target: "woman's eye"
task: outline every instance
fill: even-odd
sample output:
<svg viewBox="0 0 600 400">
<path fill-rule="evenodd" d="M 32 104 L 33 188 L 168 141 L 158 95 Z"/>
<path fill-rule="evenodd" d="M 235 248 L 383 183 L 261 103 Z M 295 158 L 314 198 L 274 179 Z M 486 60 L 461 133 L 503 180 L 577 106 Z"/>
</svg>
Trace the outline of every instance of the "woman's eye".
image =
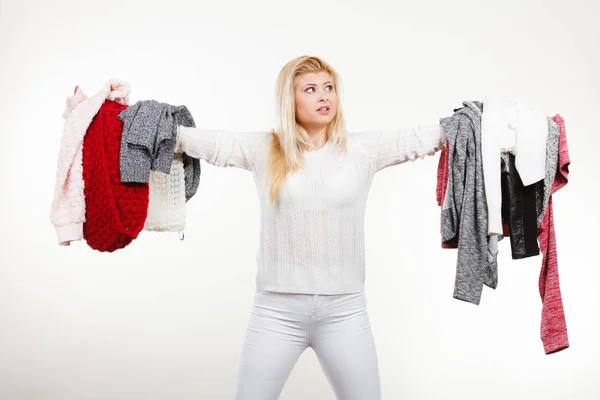
<svg viewBox="0 0 600 400">
<path fill-rule="evenodd" d="M 306 89 L 306 92 L 311 93 L 315 91 L 315 89 L 314 87 L 310 87 Z M 333 91 L 333 86 L 331 85 L 327 85 L 325 89 L 328 91 Z"/>
</svg>

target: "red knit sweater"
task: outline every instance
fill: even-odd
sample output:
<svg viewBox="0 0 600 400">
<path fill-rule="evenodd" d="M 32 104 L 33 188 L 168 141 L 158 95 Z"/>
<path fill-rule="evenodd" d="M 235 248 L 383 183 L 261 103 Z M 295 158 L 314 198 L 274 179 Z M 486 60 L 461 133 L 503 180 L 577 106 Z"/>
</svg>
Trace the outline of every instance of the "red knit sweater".
<svg viewBox="0 0 600 400">
<path fill-rule="evenodd" d="M 82 150 L 83 156 L 83 169 L 84 191 L 86 210 L 86 220 L 83 226 L 83 236 L 89 246 L 97 251 L 110 252 L 123 248 L 132 242 L 143 228 L 147 215 L 149 196 L 149 187 L 147 183 L 120 183 L 119 159 L 121 138 L 124 123 L 116 117 L 128 106 L 112 101 L 106 101 L 94 118 L 88 128 L 85 136 Z"/>
</svg>

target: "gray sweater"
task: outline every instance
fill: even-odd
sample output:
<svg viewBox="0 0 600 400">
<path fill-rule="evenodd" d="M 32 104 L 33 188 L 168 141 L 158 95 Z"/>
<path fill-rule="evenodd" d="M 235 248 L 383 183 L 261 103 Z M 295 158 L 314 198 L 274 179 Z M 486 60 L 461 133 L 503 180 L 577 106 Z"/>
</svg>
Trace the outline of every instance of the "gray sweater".
<svg viewBox="0 0 600 400">
<path fill-rule="evenodd" d="M 149 181 L 150 170 L 170 174 L 177 136 L 177 125 L 189 127 L 196 127 L 193 118 L 186 106 L 174 106 L 152 100 L 146 100 L 137 102 L 120 113 L 118 117 L 124 123 L 120 151 L 120 168 L 121 182 L 136 183 L 145 183 Z M 196 193 L 199 184 L 200 174 L 200 160 L 184 154 L 183 159 L 184 165 L 186 202 Z"/>
<path fill-rule="evenodd" d="M 546 145 L 546 160 L 545 175 L 543 189 L 538 191 L 536 197 L 537 225 L 539 227 L 545 213 L 556 174 L 558 163 L 560 128 L 558 124 L 550 117 L 547 117 L 548 123 L 548 133 Z"/>
<path fill-rule="evenodd" d="M 487 211 L 484 185 L 481 146 L 481 118 L 483 107 L 480 102 L 463 102 L 464 107 L 456 110 L 455 115 L 439 120 L 448 138 L 448 182 L 442 210 L 442 241 L 446 243 L 458 243 L 457 263 L 454 294 L 454 298 L 475 304 L 479 304 L 484 283 L 488 287 L 495 289 L 498 281 L 496 253 L 489 250 L 495 246 L 490 245 L 487 233 Z"/>
</svg>

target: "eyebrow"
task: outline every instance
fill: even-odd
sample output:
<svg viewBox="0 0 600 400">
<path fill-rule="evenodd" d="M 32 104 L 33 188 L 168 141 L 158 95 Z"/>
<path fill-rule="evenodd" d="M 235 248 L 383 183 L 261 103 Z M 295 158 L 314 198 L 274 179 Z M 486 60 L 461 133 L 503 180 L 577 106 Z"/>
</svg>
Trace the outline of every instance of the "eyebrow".
<svg viewBox="0 0 600 400">
<path fill-rule="evenodd" d="M 304 88 L 308 86 L 316 86 L 316 84 L 314 83 L 310 83 L 306 84 L 302 87 Z M 332 82 L 331 81 L 327 81 L 322 84 L 332 84 Z"/>
</svg>

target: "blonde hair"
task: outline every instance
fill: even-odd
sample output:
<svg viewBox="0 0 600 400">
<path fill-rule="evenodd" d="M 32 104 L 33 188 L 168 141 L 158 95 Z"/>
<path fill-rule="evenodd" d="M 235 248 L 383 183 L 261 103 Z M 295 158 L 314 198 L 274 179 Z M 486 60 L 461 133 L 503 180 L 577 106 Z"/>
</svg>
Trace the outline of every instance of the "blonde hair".
<svg viewBox="0 0 600 400">
<path fill-rule="evenodd" d="M 272 206 L 277 205 L 281 188 L 289 173 L 297 171 L 304 163 L 303 153 L 310 145 L 310 140 L 305 129 L 298 124 L 296 117 L 295 90 L 299 76 L 305 73 L 316 73 L 324 71 L 330 74 L 333 80 L 334 89 L 340 98 L 341 92 L 341 80 L 336 71 L 328 64 L 320 58 L 312 56 L 300 56 L 288 62 L 281 70 L 278 76 L 276 86 L 276 128 L 272 133 L 272 138 L 267 159 L 267 183 Z M 346 150 L 347 137 L 343 115 L 340 101 L 338 100 L 337 112 L 333 119 L 328 125 L 326 129 L 327 140 L 332 140 L 334 147 Z"/>
</svg>

